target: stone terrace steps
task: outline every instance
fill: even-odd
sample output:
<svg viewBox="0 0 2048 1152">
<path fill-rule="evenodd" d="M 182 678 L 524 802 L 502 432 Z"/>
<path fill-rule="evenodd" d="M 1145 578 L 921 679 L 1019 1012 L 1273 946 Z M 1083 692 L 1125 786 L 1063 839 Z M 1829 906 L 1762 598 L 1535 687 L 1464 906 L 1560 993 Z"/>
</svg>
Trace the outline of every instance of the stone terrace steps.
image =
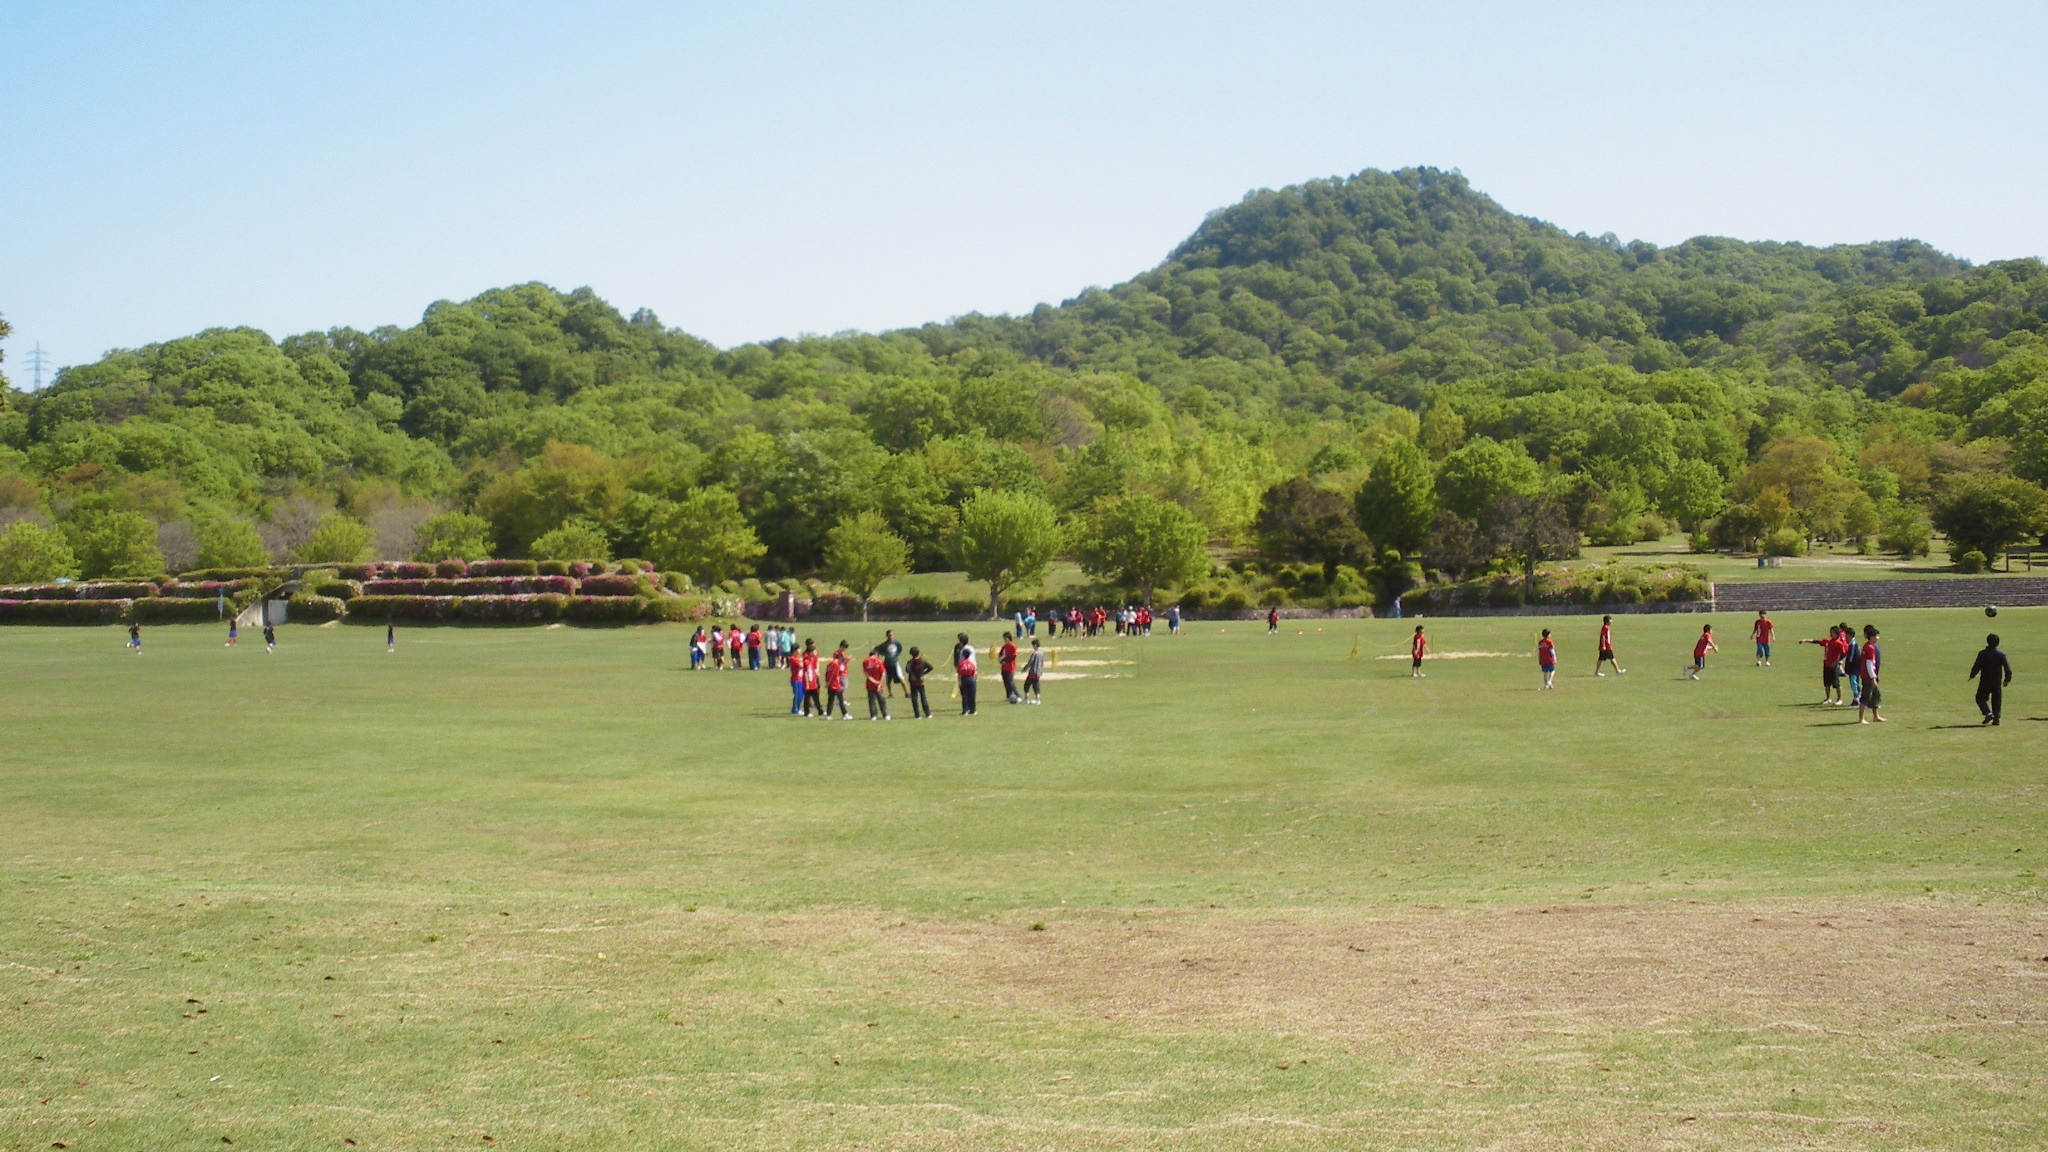
<svg viewBox="0 0 2048 1152">
<path fill-rule="evenodd" d="M 2048 605 L 2048 577 L 1960 577 L 1920 579 L 1747 583 L 1716 584 L 1714 588 L 1715 608 L 1719 612 L 1959 607 Z"/>
</svg>

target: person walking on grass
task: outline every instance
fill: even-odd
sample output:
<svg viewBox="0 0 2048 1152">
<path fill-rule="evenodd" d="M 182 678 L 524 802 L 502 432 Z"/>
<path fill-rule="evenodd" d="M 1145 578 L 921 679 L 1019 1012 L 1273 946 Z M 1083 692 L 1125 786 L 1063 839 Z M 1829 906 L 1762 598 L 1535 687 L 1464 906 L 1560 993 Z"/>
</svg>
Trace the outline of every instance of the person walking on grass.
<svg viewBox="0 0 2048 1152">
<path fill-rule="evenodd" d="M 1879 712 L 1881 697 L 1879 682 L 1881 652 L 1878 644 L 1879 632 L 1873 625 L 1866 625 L 1863 631 L 1864 641 L 1857 655 L 1859 676 L 1861 687 L 1857 700 L 1859 723 L 1886 722 Z M 1868 710 L 1869 718 L 1863 714 Z"/>
<path fill-rule="evenodd" d="M 851 719 L 845 696 L 850 660 L 847 641 L 842 640 L 826 664 L 825 675 L 826 699 L 824 713 L 828 719 L 835 704 L 843 721 Z"/>
<path fill-rule="evenodd" d="M 130 622 L 128 629 L 128 639 L 126 645 L 134 655 L 140 655 L 142 647 L 142 641 L 138 622 Z"/>
<path fill-rule="evenodd" d="M 1168 607 L 1167 618 L 1170 636 L 1177 636 L 1180 632 L 1182 621 L 1182 612 L 1178 603 Z"/>
<path fill-rule="evenodd" d="M 1551 630 L 1547 629 L 1542 630 L 1537 646 L 1537 655 L 1542 676 L 1542 690 L 1553 690 L 1557 658 L 1555 645 L 1551 637 Z"/>
<path fill-rule="evenodd" d="M 752 624 L 749 628 L 745 638 L 749 670 L 760 670 L 762 666 L 762 654 L 764 642 L 763 634 L 758 624 Z"/>
<path fill-rule="evenodd" d="M 1774 632 L 1774 624 L 1763 610 L 1759 610 L 1757 618 L 1752 627 L 1752 638 L 1755 645 L 1755 656 L 1756 666 L 1764 667 L 1771 666 L 1771 645 Z"/>
<path fill-rule="evenodd" d="M 891 719 L 884 687 L 886 672 L 884 659 L 878 652 L 870 651 L 862 661 L 864 683 L 870 721 L 878 719 L 886 721 Z"/>
<path fill-rule="evenodd" d="M 728 631 L 728 651 L 730 658 L 730 666 L 732 670 L 737 671 L 742 670 L 742 654 L 744 642 L 744 635 L 736 622 Z"/>
<path fill-rule="evenodd" d="M 237 645 L 238 635 L 238 621 L 234 618 L 230 618 L 227 639 L 224 647 L 232 648 Z"/>
<path fill-rule="evenodd" d="M 2000 637 L 1996 634 L 1988 634 L 1984 648 L 1978 654 L 1966 678 L 1978 680 L 1974 699 L 1982 714 L 1982 725 L 1999 726 L 2001 722 L 2003 688 L 2011 684 L 2012 670 L 2008 659 L 2000 648 Z"/>
<path fill-rule="evenodd" d="M 1599 629 L 1595 676 L 1604 677 L 1603 666 L 1609 664 L 1614 666 L 1617 674 L 1625 674 L 1625 669 L 1621 667 L 1616 659 L 1612 643 L 1612 615 L 1604 615 Z"/>
<path fill-rule="evenodd" d="M 926 679 L 933 670 L 933 666 L 923 658 L 919 648 L 913 646 L 909 651 L 909 658 L 904 668 L 907 678 L 907 693 L 913 712 L 913 718 L 931 718 L 931 709 L 926 689 Z"/>
<path fill-rule="evenodd" d="M 959 633 L 954 652 L 954 666 L 958 682 L 961 704 L 961 715 L 966 716 L 976 715 L 977 666 L 973 647 L 965 633 Z"/>
<path fill-rule="evenodd" d="M 1692 663 L 1687 673 L 1690 679 L 1699 680 L 1699 674 L 1706 667 L 1706 657 L 1709 652 L 1718 652 L 1718 647 L 1713 638 L 1711 625 L 1704 625 L 1700 636 L 1694 646 Z"/>
<path fill-rule="evenodd" d="M 276 646 L 276 633 L 273 625 L 267 622 L 263 626 L 262 631 L 266 646 L 266 654 L 273 653 Z"/>
<path fill-rule="evenodd" d="M 1798 643 L 1819 646 L 1822 656 L 1821 679 L 1823 706 L 1839 706 L 1843 705 L 1841 684 L 1842 678 L 1842 660 L 1847 647 L 1839 626 L 1831 626 L 1827 639 L 1800 639 Z"/>
<path fill-rule="evenodd" d="M 387 621 L 387 654 L 395 654 L 395 624 L 391 621 Z"/>
<path fill-rule="evenodd" d="M 1428 647 L 1428 641 L 1425 635 L 1423 625 L 1416 625 L 1411 640 L 1411 678 L 1423 678 L 1422 666 Z"/>
<path fill-rule="evenodd" d="M 714 624 L 711 628 L 707 642 L 708 652 L 714 670 L 723 670 L 724 636 L 721 625 Z"/>
<path fill-rule="evenodd" d="M 800 666 L 804 689 L 804 701 L 803 716 L 808 717 L 815 712 L 821 718 L 826 716 L 825 707 L 820 694 L 819 659 L 814 640 L 806 639 L 803 644 L 803 651 L 795 658 Z"/>
<path fill-rule="evenodd" d="M 1015 678 L 1018 656 L 1018 652 L 1012 633 L 1004 633 L 1002 643 L 997 653 L 999 668 L 1007 704 L 1020 704 L 1021 698 L 1017 690 Z"/>
<path fill-rule="evenodd" d="M 1277 606 L 1269 608 L 1267 615 L 1268 635 L 1277 635 L 1279 630 L 1279 614 Z"/>
<path fill-rule="evenodd" d="M 1023 690 L 1024 702 L 1033 705 L 1042 704 L 1040 684 L 1045 667 L 1045 655 L 1039 641 L 1034 637 L 1030 651 L 1025 658 L 1024 667 L 1025 678 Z"/>
</svg>

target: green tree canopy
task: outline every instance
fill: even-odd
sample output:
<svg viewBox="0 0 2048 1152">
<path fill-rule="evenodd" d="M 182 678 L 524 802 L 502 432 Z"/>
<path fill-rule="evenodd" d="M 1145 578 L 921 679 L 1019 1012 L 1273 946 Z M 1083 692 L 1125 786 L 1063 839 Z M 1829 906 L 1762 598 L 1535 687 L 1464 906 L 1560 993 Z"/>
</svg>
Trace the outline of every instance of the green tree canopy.
<svg viewBox="0 0 2048 1152">
<path fill-rule="evenodd" d="M 1296 477 L 1267 489 L 1255 527 L 1262 554 L 1275 560 L 1312 562 L 1322 567 L 1326 581 L 1339 565 L 1366 566 L 1372 559 L 1370 541 L 1357 525 L 1351 501 L 1305 477 Z"/>
<path fill-rule="evenodd" d="M 164 564 L 163 558 L 156 545 L 156 524 L 139 512 L 108 512 L 95 517 L 82 526 L 73 545 L 83 577 L 90 579 L 115 578 L 145 578 L 161 574 Z"/>
<path fill-rule="evenodd" d="M 76 577 L 80 571 L 78 562 L 61 533 L 26 520 L 18 520 L 0 530 L 0 585 L 42 583 L 61 577 Z"/>
<path fill-rule="evenodd" d="M 197 565 L 201 568 L 240 568 L 259 567 L 269 564 L 270 557 L 262 536 L 251 523 L 238 517 L 220 516 L 200 520 L 195 526 L 197 542 Z"/>
<path fill-rule="evenodd" d="M 1507 496 L 1535 496 L 1542 486 L 1542 473 L 1521 443 L 1504 443 L 1479 435 L 1445 457 L 1436 476 L 1436 493 L 1443 507 L 1469 520 L 1483 520 L 1495 503 Z"/>
<path fill-rule="evenodd" d="M 721 486 L 695 489 L 657 514 L 650 531 L 650 558 L 662 569 L 686 573 L 697 585 L 710 586 L 751 575 L 767 550 L 742 515 L 735 493 Z"/>
<path fill-rule="evenodd" d="M 372 551 L 372 535 L 368 527 L 355 519 L 339 512 L 321 518 L 305 544 L 295 551 L 293 559 L 301 563 L 315 564 L 330 563 L 359 563 L 369 559 Z"/>
<path fill-rule="evenodd" d="M 973 494 L 961 507 L 951 544 L 951 553 L 970 578 L 988 582 L 991 618 L 1000 617 L 1001 596 L 1006 589 L 1042 581 L 1063 540 L 1056 512 L 1045 499 L 1025 493 L 985 490 Z"/>
<path fill-rule="evenodd" d="M 867 619 L 869 600 L 884 580 L 908 571 L 910 548 L 904 539 L 892 531 L 878 512 L 867 511 L 841 522 L 828 533 L 825 551 L 825 572 L 829 578 L 855 594 L 861 601 L 863 622 Z"/>
<path fill-rule="evenodd" d="M 611 557 L 610 544 L 603 531 L 594 524 L 581 517 L 572 517 L 532 541 L 528 550 L 532 559 L 565 561 L 582 560 L 605 560 Z"/>
<path fill-rule="evenodd" d="M 431 517 L 419 523 L 414 530 L 414 548 L 411 559 L 422 562 L 432 563 L 448 559 L 473 560 L 489 558 L 491 554 L 490 539 L 492 528 L 490 522 L 481 517 L 457 512 L 450 512 Z M 606 557 L 598 555 L 586 558 L 600 559 Z"/>
<path fill-rule="evenodd" d="M 1376 546 L 1412 553 L 1421 546 L 1437 508 L 1435 480 L 1428 458 L 1419 446 L 1405 439 L 1395 439 L 1373 459 L 1368 476 L 1354 498 L 1357 523 Z"/>
<path fill-rule="evenodd" d="M 1957 477 L 1946 486 L 1934 505 L 1932 523 L 1950 540 L 1953 552 L 1959 557 L 1963 552 L 1976 551 L 1991 559 L 2002 550 L 2048 531 L 2048 495 L 2039 487 L 2014 477 L 1975 474 Z"/>
<path fill-rule="evenodd" d="M 1140 492 L 1100 503 L 1083 525 L 1077 554 L 1084 572 L 1138 592 L 1143 602 L 1149 606 L 1157 589 L 1190 583 L 1206 574 L 1209 566 L 1204 527 L 1185 507 Z M 1335 509 L 1349 519 L 1341 498 L 1332 495 Z"/>
</svg>

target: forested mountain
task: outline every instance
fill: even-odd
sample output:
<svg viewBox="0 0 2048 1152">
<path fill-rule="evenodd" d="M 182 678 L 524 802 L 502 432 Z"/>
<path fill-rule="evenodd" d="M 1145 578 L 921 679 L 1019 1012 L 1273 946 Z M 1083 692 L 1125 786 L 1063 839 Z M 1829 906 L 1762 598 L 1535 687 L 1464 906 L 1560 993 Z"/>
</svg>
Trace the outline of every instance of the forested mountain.
<svg viewBox="0 0 2048 1152">
<path fill-rule="evenodd" d="M 943 566 L 961 504 L 979 490 L 1029 493 L 1078 523 L 1113 497 L 1139 492 L 1187 510 L 1213 543 L 1369 567 L 1390 546 L 1455 571 L 1483 564 L 1500 550 L 1471 549 L 1506 494 L 1554 502 L 1580 531 L 1611 539 L 1661 531 L 1669 519 L 1743 547 L 1815 537 L 1878 537 L 1909 550 L 1943 500 L 1995 487 L 2024 506 L 2006 541 L 2040 529 L 2036 486 L 2048 476 L 2048 272 L 2036 258 L 1973 267 L 1912 240 L 1824 248 L 1701 237 L 1670 248 L 1573 234 L 1505 211 L 1454 173 L 1412 168 L 1255 193 L 1210 217 L 1155 270 L 1020 317 L 970 316 L 897 333 L 779 340 L 721 351 L 641 311 L 627 317 L 592 293 L 525 284 L 430 308 L 415 327 L 271 337 L 253 330 L 212 330 L 67 369 L 39 395 L 8 391 L 0 415 L 0 520 L 53 525 L 79 551 L 113 516 L 137 537 L 145 524 L 173 566 L 252 552 L 300 553 L 323 516 L 367 524 L 369 549 L 389 557 L 434 549 L 520 555 L 577 544 L 628 556 L 686 549 L 691 538 L 751 531 L 767 574 L 816 569 L 832 526 L 868 511 L 910 542 L 919 566 Z M 1290 527 L 1291 479 L 1340 496 L 1364 530 L 1333 552 Z M 1396 521 L 1374 495 L 1406 471 L 1421 485 Z"/>
</svg>

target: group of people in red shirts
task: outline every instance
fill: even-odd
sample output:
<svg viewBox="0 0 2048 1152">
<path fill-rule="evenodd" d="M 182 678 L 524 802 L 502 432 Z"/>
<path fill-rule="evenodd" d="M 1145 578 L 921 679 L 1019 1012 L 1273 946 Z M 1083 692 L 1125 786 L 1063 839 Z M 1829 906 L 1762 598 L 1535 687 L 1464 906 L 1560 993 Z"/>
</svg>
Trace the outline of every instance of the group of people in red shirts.
<svg viewBox="0 0 2048 1152">
<path fill-rule="evenodd" d="M 912 718 L 931 718 L 927 679 L 935 669 L 916 646 L 905 648 L 888 629 L 883 640 L 860 659 L 869 720 L 893 720 L 890 705 L 897 687 L 903 687 L 912 709 Z M 842 640 L 828 656 L 820 653 L 814 640 L 807 639 L 787 658 L 792 716 L 830 718 L 836 711 L 841 719 L 852 720 L 845 694 L 853 661 L 849 642 Z M 1021 654 L 1014 635 L 1004 632 L 996 657 L 1008 704 L 1041 704 L 1041 681 L 1046 668 L 1046 653 L 1035 637 Z M 979 678 L 977 653 L 967 634 L 959 632 L 951 656 L 963 716 L 976 715 Z"/>
</svg>

